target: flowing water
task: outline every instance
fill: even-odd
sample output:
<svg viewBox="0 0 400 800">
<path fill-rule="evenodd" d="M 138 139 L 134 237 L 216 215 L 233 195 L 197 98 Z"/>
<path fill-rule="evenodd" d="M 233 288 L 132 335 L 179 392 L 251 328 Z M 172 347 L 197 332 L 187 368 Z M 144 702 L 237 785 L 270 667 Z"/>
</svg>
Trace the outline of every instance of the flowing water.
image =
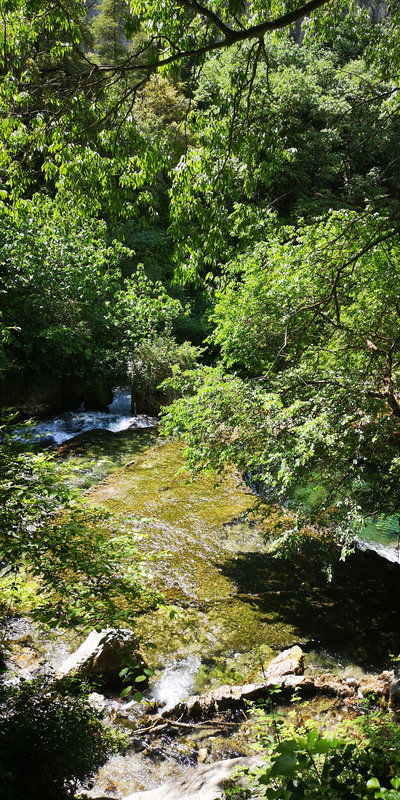
<svg viewBox="0 0 400 800">
<path fill-rule="evenodd" d="M 81 434 L 100 429 L 115 433 L 129 429 L 144 428 L 152 427 L 157 424 L 157 419 L 143 414 L 132 416 L 131 411 L 131 394 L 129 389 L 117 389 L 112 402 L 108 407 L 108 412 L 89 411 L 82 407 L 78 410 L 65 412 L 58 416 L 36 423 L 32 431 L 34 440 L 41 442 L 46 446 L 59 445 Z"/>
<path fill-rule="evenodd" d="M 364 548 L 371 548 L 383 557 L 392 562 L 400 564 L 400 518 L 397 514 L 396 516 L 381 517 L 375 520 L 371 518 L 367 519 L 365 526 L 360 536 L 360 545 Z"/>
<path fill-rule="evenodd" d="M 153 428 L 133 429 L 126 392 L 114 401 L 107 416 L 94 412 L 77 412 L 81 434 L 73 438 L 70 420 L 62 433 L 65 417 L 41 424 L 40 433 L 64 438 L 60 451 L 68 463 L 76 467 L 78 484 L 86 491 L 87 502 L 103 505 L 124 520 L 125 529 L 143 533 L 142 546 L 149 557 L 149 584 L 164 594 L 167 606 L 141 615 L 137 623 L 138 633 L 158 646 L 148 654 L 155 674 L 147 699 L 168 708 L 192 692 L 199 693 L 226 683 L 241 683 L 259 679 L 272 656 L 298 642 L 306 652 L 308 669 L 326 669 L 346 675 L 358 675 L 364 670 L 388 667 L 391 652 L 400 652 L 400 633 L 397 618 L 400 605 L 400 591 L 397 566 L 371 552 L 359 552 L 337 567 L 333 584 L 326 584 L 313 558 L 298 557 L 286 562 L 273 557 L 268 550 L 268 536 L 280 511 L 269 506 L 269 516 L 261 520 L 259 500 L 234 473 L 217 482 L 214 475 L 203 475 L 192 481 L 182 468 L 182 451 L 179 444 L 161 440 Z M 193 770 L 200 754 L 208 761 L 249 752 L 249 737 L 244 726 L 233 735 L 214 728 L 200 730 L 189 736 L 135 739 L 134 732 L 142 709 L 128 700 L 122 703 L 114 702 L 113 721 L 133 731 L 133 742 L 124 755 L 115 756 L 99 773 L 95 786 L 96 792 L 121 797 L 134 791 L 151 788 Z M 51 655 L 54 662 L 75 644 L 62 636 L 50 643 L 39 630 L 33 643 L 29 632 L 19 631 L 18 622 L 13 635 L 21 651 L 40 650 L 42 661 Z M 88 434 L 90 423 L 97 429 Z"/>
<path fill-rule="evenodd" d="M 125 431 L 142 429 L 146 431 L 157 426 L 157 418 L 142 414 L 131 416 L 131 394 L 128 388 L 115 389 L 114 397 L 106 412 L 85 410 L 83 407 L 76 411 L 68 411 L 56 417 L 36 423 L 32 429 L 33 439 L 42 442 L 44 446 L 58 446 L 77 437 L 95 430 L 116 433 Z M 375 520 L 371 518 L 366 520 L 366 524 L 359 538 L 361 548 L 371 548 L 389 561 L 400 563 L 400 524 L 398 515 Z M 90 474 L 92 483 L 99 480 L 116 467 L 122 466 L 131 453 L 129 451 L 129 443 L 120 440 L 121 451 L 111 445 L 105 450 L 112 450 L 112 454 L 93 452 L 94 458 L 88 469 L 86 457 L 81 460 L 81 469 L 85 476 Z M 87 488 L 88 480 L 81 482 L 82 488 Z"/>
</svg>

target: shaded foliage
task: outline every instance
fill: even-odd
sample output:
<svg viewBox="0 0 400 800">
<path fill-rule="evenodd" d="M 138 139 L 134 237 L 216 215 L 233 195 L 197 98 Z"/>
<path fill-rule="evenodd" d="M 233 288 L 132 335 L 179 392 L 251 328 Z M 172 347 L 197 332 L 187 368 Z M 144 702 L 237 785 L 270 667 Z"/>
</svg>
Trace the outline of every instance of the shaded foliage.
<svg viewBox="0 0 400 800">
<path fill-rule="evenodd" d="M 121 744 L 120 738 L 102 723 L 100 714 L 91 707 L 87 699 L 89 689 L 76 681 L 66 680 L 57 684 L 41 679 L 19 683 L 15 686 L 0 684 L 0 777 L 3 800 L 62 800 L 75 796 L 78 785 L 93 774 Z"/>
</svg>

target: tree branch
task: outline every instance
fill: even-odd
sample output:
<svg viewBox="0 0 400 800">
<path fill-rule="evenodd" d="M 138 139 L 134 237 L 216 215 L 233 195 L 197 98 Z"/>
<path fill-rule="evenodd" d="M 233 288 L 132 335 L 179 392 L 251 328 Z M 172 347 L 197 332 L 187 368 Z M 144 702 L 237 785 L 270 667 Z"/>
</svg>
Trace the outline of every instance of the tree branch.
<svg viewBox="0 0 400 800">
<path fill-rule="evenodd" d="M 238 30 L 231 29 L 209 9 L 203 6 L 195 0 L 178 0 L 178 4 L 196 11 L 199 16 L 203 16 L 219 30 L 224 33 L 224 38 L 201 46 L 185 50 L 180 50 L 165 58 L 161 58 L 155 61 L 142 64 L 133 63 L 129 60 L 117 67 L 113 64 L 97 66 L 100 71 L 108 71 L 117 69 L 121 71 L 129 71 L 137 69 L 143 69 L 155 72 L 160 67 L 166 66 L 184 58 L 197 58 L 214 51 L 232 46 L 232 44 L 262 37 L 265 33 L 289 27 L 295 22 L 303 18 L 324 5 L 332 2 L 332 0 L 312 0 L 293 11 L 271 20 L 267 20 L 257 25 Z"/>
</svg>

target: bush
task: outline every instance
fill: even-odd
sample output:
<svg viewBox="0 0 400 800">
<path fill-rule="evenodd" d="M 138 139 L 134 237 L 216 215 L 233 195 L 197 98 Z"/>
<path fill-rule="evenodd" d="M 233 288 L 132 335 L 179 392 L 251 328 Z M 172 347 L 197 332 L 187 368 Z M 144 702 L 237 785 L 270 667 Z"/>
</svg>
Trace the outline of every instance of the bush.
<svg viewBox="0 0 400 800">
<path fill-rule="evenodd" d="M 159 387 L 160 383 L 172 375 L 174 367 L 179 367 L 179 371 L 186 371 L 195 367 L 200 350 L 188 342 L 178 344 L 171 335 L 159 335 L 153 339 L 141 342 L 136 348 L 130 364 L 129 374 L 134 384 L 146 389 L 155 390 Z"/>
<path fill-rule="evenodd" d="M 84 684 L 71 679 L 55 684 L 41 679 L 21 683 L 16 686 L 0 685 L 0 780 L 2 800 L 62 800 L 73 797 L 79 783 L 91 776 L 118 746 L 118 736 L 105 727 L 101 720 L 101 715 L 90 706 L 87 699 L 87 689 Z"/>
<path fill-rule="evenodd" d="M 354 730 L 340 738 L 330 734 L 322 735 L 314 728 L 296 732 L 284 726 L 278 736 L 279 741 L 274 741 L 271 735 L 264 737 L 263 744 L 267 762 L 248 775 L 248 788 L 242 789 L 235 779 L 229 781 L 225 789 L 225 797 L 230 800 L 265 797 L 269 800 L 313 800 L 318 797 L 333 800 L 372 800 L 379 798 L 390 800 L 400 800 L 400 726 L 384 713 L 377 713 L 360 719 L 354 726 Z"/>
</svg>

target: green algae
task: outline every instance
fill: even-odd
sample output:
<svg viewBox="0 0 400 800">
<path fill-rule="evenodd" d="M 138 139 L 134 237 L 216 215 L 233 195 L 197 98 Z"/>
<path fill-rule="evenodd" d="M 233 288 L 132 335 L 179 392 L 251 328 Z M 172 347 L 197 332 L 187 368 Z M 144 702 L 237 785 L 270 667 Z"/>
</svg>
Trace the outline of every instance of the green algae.
<svg viewBox="0 0 400 800">
<path fill-rule="evenodd" d="M 182 449 L 177 443 L 140 439 L 131 433 L 103 440 L 101 457 L 113 464 L 106 478 L 86 492 L 87 502 L 103 505 L 118 515 L 126 529 L 143 532 L 142 547 L 151 557 L 151 584 L 164 593 L 169 606 L 141 614 L 137 620 L 138 632 L 158 646 L 148 654 L 158 674 L 168 664 L 178 664 L 191 654 L 200 659 L 192 691 L 200 693 L 227 683 L 243 683 L 261 678 L 273 655 L 296 642 L 306 646 L 308 669 L 320 666 L 333 672 L 347 668 L 349 675 L 376 652 L 382 660 L 386 649 L 393 646 L 394 617 L 385 621 L 377 606 L 383 595 L 376 590 L 383 573 L 372 579 L 375 565 L 365 556 L 340 567 L 336 584 L 327 587 L 317 569 L 307 559 L 295 558 L 289 562 L 272 558 L 263 540 L 269 525 L 274 526 L 274 513 L 263 523 L 258 517 L 258 501 L 234 474 L 218 482 L 210 474 L 191 481 L 182 469 Z M 146 789 L 187 773 L 201 756 L 203 762 L 250 753 L 259 731 L 259 719 L 247 710 L 241 720 L 230 721 L 226 727 L 211 724 L 180 735 L 168 734 L 155 741 L 149 738 L 142 753 L 131 751 L 123 757 L 117 757 L 99 775 L 96 791 L 110 790 L 110 779 L 120 792 Z M 270 708 L 296 727 L 313 722 L 330 731 L 349 713 L 336 698 L 314 698 L 311 703 L 294 702 Z M 123 460 L 130 462 L 121 469 L 120 445 L 125 442 Z M 91 446 L 79 456 L 83 467 Z M 387 595 L 393 599 L 395 594 L 391 583 Z M 384 635 L 371 638 L 371 629 Z"/>
<path fill-rule="evenodd" d="M 112 432 L 102 429 L 86 432 L 66 441 L 56 449 L 56 457 L 68 462 L 72 470 L 68 480 L 76 489 L 85 490 L 96 484 L 110 474 L 121 469 L 125 465 L 135 456 L 146 451 L 157 439 L 157 432 L 153 429 L 140 428 L 133 431 Z"/>
<path fill-rule="evenodd" d="M 164 593 L 167 603 L 178 607 L 181 611 L 171 618 L 169 611 L 164 609 L 140 616 L 141 633 L 157 645 L 156 658 L 160 667 L 167 656 L 184 657 L 190 653 L 198 654 L 204 664 L 199 685 L 203 689 L 218 683 L 243 681 L 260 669 L 259 648 L 267 644 L 272 656 L 299 638 L 298 631 L 251 603 L 251 592 L 244 592 L 234 579 L 227 575 L 224 568 L 227 561 L 244 557 L 250 553 L 266 552 L 263 525 L 254 518 L 257 500 L 234 473 L 217 483 L 214 476 L 203 475 L 192 481 L 182 469 L 182 452 L 178 442 L 161 442 L 141 453 L 124 469 L 110 476 L 87 493 L 90 502 L 100 503 L 126 521 L 133 517 L 136 531 L 138 526 L 146 535 L 142 546 L 154 556 L 151 569 L 155 588 Z"/>
<path fill-rule="evenodd" d="M 259 677 L 272 655 L 297 642 L 307 651 L 307 665 L 349 674 L 360 669 L 379 670 L 390 665 L 389 653 L 400 652 L 400 634 L 397 618 L 400 596 L 398 568 L 372 553 L 357 553 L 335 568 L 334 581 L 328 585 L 321 574 L 318 562 L 298 554 L 289 560 L 274 559 L 265 544 L 264 536 L 276 528 L 278 513 L 277 508 L 260 509 L 258 500 L 234 473 L 218 483 L 213 475 L 202 475 L 191 481 L 183 468 L 182 450 L 179 444 L 160 440 L 154 432 L 128 431 L 115 435 L 98 432 L 79 439 L 70 451 L 70 461 L 78 460 L 84 470 L 86 461 L 100 456 L 112 464 L 108 476 L 85 494 L 89 502 L 104 505 L 118 516 L 125 530 L 137 534 L 138 528 L 145 536 L 140 546 L 151 557 L 149 583 L 164 594 L 167 602 L 179 611 L 172 619 L 167 608 L 140 615 L 137 623 L 143 636 L 157 645 L 155 666 L 160 667 L 173 657 L 178 661 L 193 653 L 202 660 L 198 683 L 203 690 L 218 683 Z M 269 657 L 259 655 L 264 646 Z M 261 522 L 259 511 L 268 511 Z"/>
</svg>

